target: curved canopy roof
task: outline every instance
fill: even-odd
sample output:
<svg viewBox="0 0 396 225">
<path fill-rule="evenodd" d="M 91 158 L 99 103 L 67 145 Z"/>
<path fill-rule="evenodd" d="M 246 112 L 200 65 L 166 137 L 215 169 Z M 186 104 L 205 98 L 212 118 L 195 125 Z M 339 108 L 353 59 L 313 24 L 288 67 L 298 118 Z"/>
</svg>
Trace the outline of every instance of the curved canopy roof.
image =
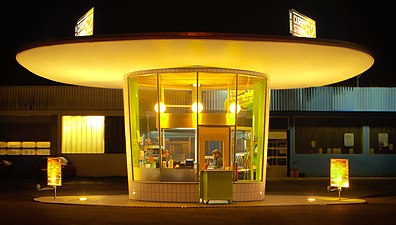
<svg viewBox="0 0 396 225">
<path fill-rule="evenodd" d="M 373 65 L 374 59 L 368 51 L 353 43 L 340 41 L 289 37 L 231 34 L 203 33 L 151 33 L 149 34 L 140 34 L 99 37 L 80 37 L 72 39 L 38 43 L 29 46 L 18 53 L 16 59 L 23 67 L 36 74 L 45 78 L 59 82 L 85 86 L 112 88 L 122 88 L 122 81 L 125 74 L 135 71 L 165 68 L 190 67 L 194 66 L 228 68 L 254 71 L 267 74 L 270 79 L 270 89 L 300 88 L 326 85 L 342 81 L 363 73 Z"/>
</svg>

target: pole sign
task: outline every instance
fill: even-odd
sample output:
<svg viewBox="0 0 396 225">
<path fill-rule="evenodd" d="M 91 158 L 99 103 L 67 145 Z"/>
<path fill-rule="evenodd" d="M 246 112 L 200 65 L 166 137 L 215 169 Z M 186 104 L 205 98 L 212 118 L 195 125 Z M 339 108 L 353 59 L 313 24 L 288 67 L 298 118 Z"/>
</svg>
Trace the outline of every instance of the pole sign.
<svg viewBox="0 0 396 225">
<path fill-rule="evenodd" d="M 348 159 L 336 159 L 332 158 L 331 160 L 330 158 L 330 186 L 335 187 L 341 187 L 348 188 L 349 186 L 349 166 Z"/>
<path fill-rule="evenodd" d="M 316 38 L 316 22 L 310 18 L 300 13 L 293 9 L 289 9 L 289 15 L 290 33 L 294 36 L 299 37 Z"/>
<path fill-rule="evenodd" d="M 62 184 L 61 162 L 61 159 L 58 157 L 48 157 L 47 160 L 47 185 L 50 186 L 61 186 Z"/>
</svg>

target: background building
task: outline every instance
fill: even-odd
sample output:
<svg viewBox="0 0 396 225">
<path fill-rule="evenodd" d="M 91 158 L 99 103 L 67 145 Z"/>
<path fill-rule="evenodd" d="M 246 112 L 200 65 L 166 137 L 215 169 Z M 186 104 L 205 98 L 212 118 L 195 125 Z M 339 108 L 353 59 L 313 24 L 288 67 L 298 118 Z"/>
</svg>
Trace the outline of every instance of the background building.
<svg viewBox="0 0 396 225">
<path fill-rule="evenodd" d="M 350 176 L 395 176 L 396 151 L 394 147 L 396 139 L 396 103 L 393 98 L 396 94 L 396 88 L 358 87 L 318 87 L 313 88 L 282 90 L 272 90 L 271 95 L 267 176 L 292 176 L 325 177 L 329 175 L 329 166 L 330 158 L 348 158 L 350 163 Z M 14 176 L 34 177 L 39 160 L 47 155 L 66 155 L 77 167 L 77 176 L 126 176 L 125 140 L 122 90 L 60 85 L 52 86 L 0 86 L 0 158 L 12 161 Z"/>
</svg>

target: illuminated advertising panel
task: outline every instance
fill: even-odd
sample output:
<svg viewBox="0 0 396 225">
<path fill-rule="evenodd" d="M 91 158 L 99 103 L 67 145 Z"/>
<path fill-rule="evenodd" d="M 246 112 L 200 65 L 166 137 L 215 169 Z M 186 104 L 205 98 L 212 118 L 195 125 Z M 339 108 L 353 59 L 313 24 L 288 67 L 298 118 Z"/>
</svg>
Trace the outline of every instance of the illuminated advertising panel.
<svg viewBox="0 0 396 225">
<path fill-rule="evenodd" d="M 335 187 L 341 187 L 348 188 L 349 186 L 349 166 L 348 159 L 336 159 L 332 158 L 331 160 L 330 158 L 330 186 Z"/>
<path fill-rule="evenodd" d="M 251 109 L 253 106 L 254 94 L 253 90 L 245 90 L 241 91 L 238 91 L 237 98 L 237 104 L 240 109 L 247 110 Z M 230 96 L 224 101 L 225 108 L 227 108 L 227 105 L 231 106 L 234 102 L 235 105 L 236 96 L 236 92 L 235 90 L 231 90 L 230 92 Z"/>
<path fill-rule="evenodd" d="M 58 157 L 48 157 L 47 160 L 47 185 L 50 186 L 61 186 L 62 184 L 61 162 L 61 159 Z"/>
<path fill-rule="evenodd" d="M 310 18 L 300 13 L 293 9 L 290 9 L 289 12 L 290 32 L 293 36 L 299 37 L 316 38 L 316 22 Z"/>
<path fill-rule="evenodd" d="M 75 28 L 75 36 L 88 36 L 93 35 L 94 16 L 94 7 L 93 7 L 84 15 L 78 20 L 76 25 Z"/>
</svg>

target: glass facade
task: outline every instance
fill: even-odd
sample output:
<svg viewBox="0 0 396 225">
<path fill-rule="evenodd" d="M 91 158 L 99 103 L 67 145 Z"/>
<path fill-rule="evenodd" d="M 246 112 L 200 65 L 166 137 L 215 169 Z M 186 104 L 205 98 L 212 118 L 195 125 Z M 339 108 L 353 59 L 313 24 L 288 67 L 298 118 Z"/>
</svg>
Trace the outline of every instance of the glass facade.
<svg viewBox="0 0 396 225">
<path fill-rule="evenodd" d="M 129 130 L 130 147 L 127 157 L 131 157 L 128 171 L 132 171 L 131 176 L 133 181 L 184 182 L 197 182 L 200 170 L 208 169 L 208 165 L 213 161 L 212 151 L 216 149 L 220 152 L 222 159 L 222 170 L 235 170 L 234 181 L 263 181 L 263 170 L 265 166 L 265 150 L 264 141 L 266 105 L 268 89 L 266 75 L 255 72 L 215 68 L 191 68 L 162 69 L 129 73 L 126 77 L 127 87 L 125 96 L 128 100 Z"/>
</svg>

